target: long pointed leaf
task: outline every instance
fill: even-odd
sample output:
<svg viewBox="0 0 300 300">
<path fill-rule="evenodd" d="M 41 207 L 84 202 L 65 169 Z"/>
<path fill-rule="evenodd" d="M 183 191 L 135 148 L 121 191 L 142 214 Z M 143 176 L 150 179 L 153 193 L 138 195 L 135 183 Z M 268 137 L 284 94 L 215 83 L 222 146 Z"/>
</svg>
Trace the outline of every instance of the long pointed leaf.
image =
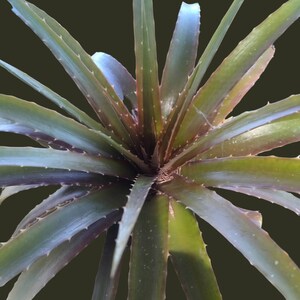
<svg viewBox="0 0 300 300">
<path fill-rule="evenodd" d="M 243 213 L 229 202 L 214 192 L 197 185 L 186 183 L 180 178 L 162 188 L 174 198 L 181 201 L 185 205 L 210 224 L 217 230 L 253 264 L 285 297 L 285 299 L 298 299 L 300 292 L 300 271 L 296 264 L 291 260 L 287 253 L 280 248 L 269 236 L 266 232 L 256 225 Z"/>
<path fill-rule="evenodd" d="M 93 108 L 104 126 L 108 128 L 129 144 L 131 140 L 129 132 L 133 134 L 134 128 L 134 122 L 125 106 L 119 98 L 102 73 L 93 62 L 91 58 L 82 48 L 79 44 L 62 26 L 40 9 L 26 1 L 8 0 L 13 7 L 14 13 L 24 21 L 39 37 L 53 53 L 78 86 Z M 125 124 L 131 125 L 125 128 Z"/>
<path fill-rule="evenodd" d="M 78 233 L 69 240 L 64 242 L 53 250 L 47 255 L 42 257 L 35 262 L 27 269 L 23 272 L 21 274 L 8 296 L 7 300 L 31 300 L 62 268 L 74 258 L 102 232 L 118 220 L 120 213 L 114 212 L 97 221 L 86 229 Z"/>
<path fill-rule="evenodd" d="M 172 262 L 174 266 L 186 295 L 187 299 L 194 300 L 202 299 L 205 300 L 213 300 L 222 299 L 211 264 L 210 259 L 206 251 L 206 246 L 201 235 L 196 218 L 183 206 L 175 201 L 170 201 L 169 218 L 169 250 Z"/>
<path fill-rule="evenodd" d="M 130 263 L 128 299 L 131 300 L 150 299 L 161 300 L 165 299 L 165 288 L 167 267 L 168 247 L 168 199 L 163 196 L 155 196 L 148 200 L 144 205 L 139 217 L 138 221 L 135 226 L 132 239 Z"/>
<path fill-rule="evenodd" d="M 4 131 L 18 132 L 44 140 L 49 136 L 51 138 L 49 142 L 63 142 L 67 146 L 76 148 L 95 154 L 100 154 L 110 156 L 115 152 L 109 144 L 109 140 L 105 140 L 101 135 L 92 131 L 75 121 L 60 114 L 55 111 L 45 108 L 34 103 L 30 102 L 6 95 L 0 95 L 0 103 L 1 107 L 0 112 L 0 118 L 4 120 L 0 124 L 0 128 Z"/>
<path fill-rule="evenodd" d="M 176 27 L 174 31 L 163 72 L 160 91 L 160 96 L 162 103 L 162 114 L 165 119 L 168 116 L 173 107 L 174 104 L 187 81 L 189 76 L 192 72 L 195 64 L 196 59 L 200 24 L 200 8 L 198 3 L 190 4 L 182 3 L 178 16 Z"/>
<path fill-rule="evenodd" d="M 97 274 L 95 281 L 94 289 L 93 291 L 92 300 L 111 300 L 115 299 L 119 279 L 120 271 L 119 267 L 114 277 L 110 277 L 112 264 L 114 249 L 115 251 L 115 240 L 117 236 L 117 231 L 115 225 L 108 230 L 104 247 Z"/>
<path fill-rule="evenodd" d="M 135 44 L 136 66 L 137 93 L 139 117 L 139 127 L 143 137 L 144 137 L 145 146 L 149 151 L 153 150 L 155 137 L 159 135 L 162 128 L 161 109 L 160 105 L 159 92 L 158 73 L 157 62 L 155 33 L 153 13 L 153 5 L 152 0 L 133 0 L 134 32 Z"/>
<path fill-rule="evenodd" d="M 150 189 L 154 182 L 156 178 L 147 176 L 139 175 L 136 179 L 133 186 L 128 198 L 121 221 L 120 220 L 118 235 L 116 241 L 116 246 L 113 259 L 112 266 L 111 275 L 113 278 L 121 260 L 122 256 L 137 220 L 148 194 Z"/>
<path fill-rule="evenodd" d="M 64 110 L 83 124 L 91 128 L 96 129 L 101 131 L 105 131 L 101 124 L 97 122 L 90 117 L 84 112 L 79 109 L 67 100 L 56 93 L 27 74 L 7 63 L 1 60 L 0 61 L 0 66 L 2 67 L 22 81 L 27 84 L 47 98 Z"/>
<path fill-rule="evenodd" d="M 260 188 L 284 190 L 294 192 L 300 192 L 300 159 L 296 158 L 262 157 L 237 157 L 235 158 L 231 158 L 215 159 L 192 162 L 182 167 L 181 174 L 189 179 L 207 186 L 212 186 L 216 187 L 227 186 L 254 187 Z"/>
<path fill-rule="evenodd" d="M 100 157 L 90 156 L 86 154 L 76 153 L 74 152 L 49 149 L 26 147 L 0 147 L 0 166 L 15 166 L 38 167 L 64 169 L 68 169 L 72 170 L 96 173 L 104 175 L 118 176 L 128 178 L 135 174 L 134 173 L 128 162 Z"/>
<path fill-rule="evenodd" d="M 130 106 L 127 105 L 127 108 L 133 113 L 137 109 L 136 86 L 136 82 L 126 68 L 118 61 L 113 57 L 105 53 L 101 52 L 97 52 L 92 55 L 92 59 L 105 76 L 110 84 L 114 89 L 120 99 L 123 100 L 125 96 L 130 102 Z"/>
<path fill-rule="evenodd" d="M 289 0 L 252 31 L 231 53 L 223 62 L 202 88 L 198 92 L 190 106 L 184 118 L 175 141 L 175 146 L 180 146 L 183 140 L 185 141 L 193 139 L 197 135 L 202 134 L 208 130 L 215 117 L 219 107 L 223 99 L 232 88 L 249 69 L 264 51 L 273 44 L 276 39 L 300 16 L 300 4 L 299 0 Z"/>
<path fill-rule="evenodd" d="M 289 97 L 286 99 L 273 103 L 254 111 L 244 113 L 236 117 L 229 120 L 219 127 L 212 130 L 206 135 L 195 142 L 191 146 L 187 146 L 183 151 L 174 157 L 164 168 L 172 168 L 180 166 L 183 163 L 210 149 L 219 144 L 221 147 L 221 154 L 222 152 L 222 142 L 225 142 L 241 134 L 244 134 L 260 126 L 265 125 L 288 116 L 292 117 L 294 115 L 297 119 L 300 108 L 300 95 L 295 95 Z M 287 134 L 287 137 L 294 137 L 294 131 L 298 129 L 293 129 L 291 133 Z M 255 146 L 249 146 L 252 148 L 256 146 L 258 151 L 260 148 L 260 142 Z M 277 140 L 272 136 L 270 143 Z M 243 149 L 242 145 L 238 145 L 241 151 Z M 284 135 L 287 130 L 283 130 Z M 233 152 L 234 152 L 234 147 L 232 147 Z M 233 155 L 234 153 L 229 153 Z"/>
<path fill-rule="evenodd" d="M 69 240 L 76 234 L 102 218 L 115 211 L 124 204 L 124 196 L 126 193 L 121 185 L 114 185 L 104 188 L 98 192 L 73 202 L 61 209 L 58 208 L 57 210 L 24 231 L 3 245 L 0 249 L 0 285 L 3 285 L 16 275 L 30 266 L 35 261 L 39 258 L 49 253 L 56 247 L 65 241 Z"/>
<path fill-rule="evenodd" d="M 222 188 L 242 193 L 262 199 L 281 206 L 294 212 L 298 215 L 300 215 L 300 198 L 295 196 L 292 194 L 284 191 L 276 190 L 265 189 L 253 188 L 241 187 L 235 186 L 237 187 L 222 187 Z"/>
<path fill-rule="evenodd" d="M 36 188 L 40 186 L 41 185 L 21 185 L 17 186 L 9 186 L 3 189 L 0 194 L 0 206 L 3 202 L 3 201 L 12 196 L 23 191 Z"/>
</svg>

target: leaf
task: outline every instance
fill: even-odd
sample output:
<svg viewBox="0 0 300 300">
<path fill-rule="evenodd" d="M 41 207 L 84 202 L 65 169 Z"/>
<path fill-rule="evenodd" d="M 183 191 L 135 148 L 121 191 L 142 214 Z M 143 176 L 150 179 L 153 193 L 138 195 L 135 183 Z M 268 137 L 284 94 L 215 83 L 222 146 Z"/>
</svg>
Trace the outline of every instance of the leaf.
<svg viewBox="0 0 300 300">
<path fill-rule="evenodd" d="M 208 186 L 220 187 L 225 186 L 253 187 L 256 188 L 284 190 L 294 192 L 300 192 L 300 159 L 294 158 L 264 157 L 250 157 L 238 157 L 214 159 L 192 162 L 182 167 L 181 174 L 190 180 Z"/>
<path fill-rule="evenodd" d="M 97 122 L 90 117 L 84 112 L 79 109 L 67 100 L 36 80 L 20 70 L 5 62 L 0 59 L 0 66 L 25 83 L 34 89 L 54 103 L 59 107 L 64 110 L 76 119 L 81 123 L 91 128 L 99 130 L 105 133 L 105 130 L 100 123 Z"/>
<path fill-rule="evenodd" d="M 113 186 L 103 188 L 101 191 L 82 198 L 67 205 L 62 209 L 58 209 L 26 230 L 4 244 L 0 249 L 0 285 L 2 286 L 8 281 L 16 275 L 27 268 L 39 258 L 50 253 L 55 248 L 95 222 L 115 211 L 124 204 L 124 196 L 126 193 L 121 185 L 111 185 Z"/>
<path fill-rule="evenodd" d="M 182 141 L 188 141 L 199 135 L 203 134 L 210 129 L 210 125 L 213 121 L 220 106 L 224 98 L 232 88 L 253 65 L 255 62 L 293 22 L 297 20 L 300 14 L 300 4 L 299 0 L 289 0 L 252 31 L 231 53 L 223 62 L 199 91 L 192 102 L 184 118 L 174 144 L 177 147 L 182 146 Z"/>
<path fill-rule="evenodd" d="M 16 166 L 35 167 L 48 168 L 67 169 L 88 172 L 92 172 L 104 175 L 109 175 L 128 178 L 134 176 L 134 172 L 128 163 L 124 161 L 105 158 L 103 157 L 90 156 L 86 154 L 50 149 L 27 147 L 10 147 L 0 146 L 0 166 Z"/>
<path fill-rule="evenodd" d="M 102 232 L 117 220 L 120 215 L 118 212 L 114 212 L 103 218 L 97 221 L 86 229 L 84 229 L 71 238 L 71 239 L 64 242 L 54 249 L 47 255 L 40 258 L 21 274 L 16 282 L 7 299 L 8 300 L 31 300 L 54 276 L 68 263 L 74 258 Z"/>
<path fill-rule="evenodd" d="M 229 28 L 233 20 L 244 0 L 234 0 L 232 4 L 223 18 L 209 42 L 188 80 L 179 98 L 177 99 L 176 104 L 167 121 L 160 152 L 164 155 L 165 162 L 167 161 L 172 151 L 174 140 L 176 136 L 185 114 L 196 92 L 205 73 Z M 185 144 L 186 140 L 185 139 L 180 143 Z"/>
<path fill-rule="evenodd" d="M 109 144 L 109 137 L 105 138 L 104 135 L 97 134 L 81 124 L 54 111 L 38 105 L 33 102 L 29 102 L 12 96 L 4 95 L 0 95 L 0 103 L 1 107 L 0 114 L 0 127 L 3 131 L 16 132 L 22 134 L 27 134 L 38 139 L 46 140 L 50 138 L 50 142 L 58 143 L 61 142 L 67 147 L 72 147 L 80 149 L 93 154 L 100 154 L 110 156 L 115 153 L 111 146 Z"/>
<path fill-rule="evenodd" d="M 124 212 L 121 220 L 119 224 L 119 228 L 118 235 L 116 241 L 116 245 L 112 263 L 111 276 L 114 277 L 121 260 L 124 251 L 133 229 L 136 223 L 139 216 L 141 210 L 152 186 L 156 178 L 142 175 L 139 175 L 136 179 L 131 190 L 126 204 L 124 208 Z"/>
<path fill-rule="evenodd" d="M 219 108 L 215 118 L 212 123 L 213 127 L 223 122 L 228 115 L 241 100 L 252 87 L 260 77 L 268 65 L 271 59 L 273 58 L 275 50 L 274 46 L 271 46 L 263 53 L 253 65 L 229 92 L 222 102 Z"/>
<path fill-rule="evenodd" d="M 115 225 L 108 230 L 104 247 L 97 274 L 95 281 L 94 289 L 93 291 L 92 300 L 110 300 L 115 299 L 120 273 L 120 269 L 119 267 L 113 279 L 111 276 L 110 277 L 112 264 L 114 249 L 115 251 L 115 240 L 117 236 L 117 231 Z"/>
<path fill-rule="evenodd" d="M 1 191 L 0 198 L 0 206 L 3 202 L 3 201 L 12 196 L 20 192 L 27 190 L 36 188 L 40 186 L 41 185 L 21 185 L 17 186 L 9 186 L 5 188 Z"/>
<path fill-rule="evenodd" d="M 266 200 L 272 203 L 274 203 L 281 206 L 294 212 L 298 215 L 300 215 L 300 201 L 299 197 L 297 197 L 290 193 L 278 190 L 263 189 L 255 188 L 240 187 L 236 186 L 238 187 L 221 187 L 225 189 L 226 189 L 245 194 L 256 197 L 260 199 Z"/>
<path fill-rule="evenodd" d="M 144 205 L 134 229 L 132 239 L 130 263 L 128 300 L 153 299 L 158 300 L 165 299 L 165 289 L 167 268 L 168 246 L 168 200 L 166 197 L 157 195 L 148 200 Z"/>
<path fill-rule="evenodd" d="M 89 55 L 84 51 L 80 45 L 62 26 L 40 9 L 26 1 L 22 0 L 8 0 L 13 7 L 13 12 L 25 22 L 39 37 L 52 52 L 75 82 L 86 98 L 98 116 L 104 126 L 109 129 L 123 140 L 125 144 L 130 144 L 132 138 L 128 132 L 134 135 L 134 122 L 124 104 L 118 97 L 115 92 L 99 69 L 94 63 Z"/>
<path fill-rule="evenodd" d="M 159 93 L 158 73 L 156 47 L 155 33 L 153 13 L 153 5 L 152 0 L 133 0 L 134 34 L 135 45 L 136 67 L 137 97 L 138 102 L 139 124 L 139 129 L 142 135 L 148 153 L 150 153 L 154 150 L 155 138 L 160 134 L 162 127 L 162 120 Z"/>
<path fill-rule="evenodd" d="M 0 166 L 0 186 L 3 187 L 15 185 L 31 185 L 35 184 L 40 185 L 77 185 L 90 186 L 91 184 L 97 186 L 101 185 L 103 182 L 104 176 L 97 174 L 59 169 L 48 169 L 36 167 L 9 166 L 8 166 Z"/>
<path fill-rule="evenodd" d="M 188 79 L 188 77 L 192 72 L 195 64 L 197 52 L 199 32 L 200 22 L 200 8 L 198 3 L 190 4 L 182 3 L 178 16 L 176 25 L 170 45 L 162 77 L 160 91 L 160 96 L 162 103 L 162 112 L 163 118 L 167 117 L 173 108 L 174 104 L 184 87 Z"/>
<path fill-rule="evenodd" d="M 245 134 L 258 127 L 279 120 L 285 117 L 293 116 L 297 117 L 300 109 L 300 95 L 295 95 L 289 97 L 286 99 L 267 105 L 266 106 L 250 112 L 246 112 L 229 120 L 219 127 L 212 130 L 206 135 L 200 138 L 195 142 L 184 149 L 169 162 L 165 165 L 164 169 L 177 167 L 189 160 L 206 151 L 212 149 L 215 145 L 220 145 L 221 151 L 218 155 L 222 156 L 222 143 L 227 141 L 241 134 Z M 249 149 L 257 147 L 257 150 L 261 149 L 261 143 L 264 145 L 266 143 L 275 141 L 275 144 L 277 144 L 276 138 L 272 135 L 271 139 L 257 144 L 257 146 L 250 146 Z M 233 151 L 229 155 L 234 155 L 234 148 L 240 148 L 237 153 L 243 149 L 242 145 L 231 146 Z M 287 138 L 295 139 L 293 131 L 292 133 L 287 134 Z M 281 136 L 278 136 L 280 141 Z M 282 133 L 286 132 L 284 129 Z"/>
<path fill-rule="evenodd" d="M 206 251 L 206 246 L 204 242 L 196 219 L 192 213 L 188 211 L 185 207 L 173 200 L 169 203 L 169 250 L 172 262 L 174 266 L 184 291 L 187 299 L 209 299 L 213 300 L 222 299 L 213 270 L 211 264 L 210 259 Z"/>
<path fill-rule="evenodd" d="M 254 155 L 280 147 L 289 144 L 300 141 L 300 113 L 295 113 L 287 117 L 284 117 L 245 132 L 221 143 L 214 146 L 210 149 L 199 155 L 200 159 L 231 156 L 239 156 Z"/>
<path fill-rule="evenodd" d="M 36 222 L 39 218 L 44 217 L 49 214 L 56 210 L 57 206 L 63 206 L 76 200 L 82 197 L 86 196 L 95 191 L 89 187 L 65 186 L 63 186 L 56 191 L 43 201 L 32 209 L 21 221 L 18 225 L 13 234 L 13 237 L 20 233 L 23 230 L 27 228 Z M 109 185 L 109 182 L 105 183 Z"/>
<path fill-rule="evenodd" d="M 188 207 L 217 230 L 235 247 L 248 259 L 250 263 L 254 266 L 281 292 L 286 299 L 297 299 L 300 293 L 300 271 L 296 264 L 291 260 L 287 253 L 283 250 L 269 237 L 268 233 L 254 223 L 244 214 L 237 208 L 229 202 L 214 192 L 195 184 L 187 183 L 177 177 L 176 179 L 162 188 L 165 192 Z"/>
<path fill-rule="evenodd" d="M 137 106 L 136 89 L 136 82 L 135 80 L 124 66 L 112 56 L 102 52 L 96 52 L 91 58 L 104 75 L 110 84 L 114 89 L 119 98 L 124 101 L 124 97 L 128 98 L 129 102 L 128 104 L 125 103 L 129 111 L 136 113 Z"/>
</svg>

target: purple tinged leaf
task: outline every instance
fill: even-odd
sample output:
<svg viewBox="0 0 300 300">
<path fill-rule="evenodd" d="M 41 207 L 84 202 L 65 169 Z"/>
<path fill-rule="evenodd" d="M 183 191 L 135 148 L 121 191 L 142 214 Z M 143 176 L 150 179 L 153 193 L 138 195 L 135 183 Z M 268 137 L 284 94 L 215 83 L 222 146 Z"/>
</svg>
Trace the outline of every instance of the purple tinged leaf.
<svg viewBox="0 0 300 300">
<path fill-rule="evenodd" d="M 183 89 L 188 79 L 188 77 L 192 72 L 195 64 L 197 52 L 199 32 L 200 22 L 200 8 L 198 3 L 190 4 L 182 3 L 178 16 L 176 27 L 174 31 L 163 72 L 160 90 L 160 96 L 162 103 L 162 112 L 163 118 L 167 117 L 173 108 L 173 106 L 179 96 L 180 93 Z"/>
<path fill-rule="evenodd" d="M 296 192 L 300 192 L 300 159 L 296 158 L 262 157 L 250 157 L 238 157 L 214 159 L 191 162 L 182 167 L 181 174 L 188 179 L 206 186 L 219 187 L 225 186 L 240 187 L 283 190 L 287 191 Z"/>
<path fill-rule="evenodd" d="M 13 277 L 33 264 L 36 260 L 45 255 L 49 255 L 52 250 L 64 242 L 71 239 L 75 235 L 99 220 L 116 211 L 124 204 L 125 196 L 128 189 L 119 184 L 104 188 L 100 191 L 74 201 L 62 209 L 58 209 L 16 236 L 3 245 L 0 249 L 0 285 L 2 286 Z"/>
<path fill-rule="evenodd" d="M 69 240 L 65 241 L 54 249 L 47 255 L 40 258 L 32 264 L 29 268 L 22 272 L 6 300 L 30 300 L 69 262 L 74 258 L 100 234 L 120 218 L 120 212 L 114 212 L 97 221 L 86 229 L 85 229 L 78 233 Z"/>
<path fill-rule="evenodd" d="M 114 277 L 117 270 L 119 266 L 122 256 L 133 229 L 136 223 L 142 208 L 150 190 L 156 178 L 142 175 L 139 175 L 136 179 L 131 190 L 126 204 L 124 208 L 124 212 L 121 220 L 119 224 L 119 228 L 118 235 L 116 241 L 116 245 L 112 262 L 111 277 Z"/>
<path fill-rule="evenodd" d="M 300 270 L 284 250 L 283 250 L 269 237 L 268 233 L 255 224 L 243 213 L 231 203 L 214 192 L 199 185 L 185 182 L 182 178 L 177 177 L 172 182 L 161 187 L 162 190 L 170 196 L 182 203 L 211 225 L 218 231 L 235 247 L 248 259 L 250 263 L 258 269 L 282 294 L 287 299 L 297 299 L 300 293 Z"/>
</svg>

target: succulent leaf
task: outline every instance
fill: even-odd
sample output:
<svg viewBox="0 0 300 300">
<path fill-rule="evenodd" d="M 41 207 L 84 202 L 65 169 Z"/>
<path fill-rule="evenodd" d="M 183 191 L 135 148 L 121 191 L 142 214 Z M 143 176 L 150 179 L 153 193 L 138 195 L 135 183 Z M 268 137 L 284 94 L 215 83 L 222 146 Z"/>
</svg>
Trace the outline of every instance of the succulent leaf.
<svg viewBox="0 0 300 300">
<path fill-rule="evenodd" d="M 10 293 L 9 294 L 7 300 L 31 300 L 59 271 L 96 238 L 106 229 L 116 222 L 120 216 L 121 213 L 115 212 L 109 214 L 104 218 L 97 221 L 88 227 L 84 229 L 68 240 L 64 242 L 55 248 L 48 254 L 40 258 L 31 265 L 26 270 L 22 272 Z"/>
<path fill-rule="evenodd" d="M 170 257 L 174 266 L 184 291 L 187 298 L 191 300 L 195 299 L 212 300 L 222 299 L 211 264 L 210 259 L 206 251 L 206 246 L 204 242 L 196 219 L 192 213 L 186 209 L 183 205 L 173 200 L 169 204 L 169 247 Z"/>
<path fill-rule="evenodd" d="M 151 299 L 161 300 L 165 299 L 165 288 L 167 267 L 168 247 L 168 199 L 164 196 L 155 195 L 150 201 L 146 201 L 144 205 L 134 229 L 132 237 L 130 264 L 128 300 Z"/>
<path fill-rule="evenodd" d="M 10 186 L 3 188 L 3 189 L 0 194 L 0 206 L 3 202 L 3 201 L 12 196 L 23 191 L 36 188 L 40 186 L 41 185 L 18 185 L 16 186 Z"/>
<path fill-rule="evenodd" d="M 119 185 L 115 185 L 107 187 L 96 193 L 89 195 L 71 203 L 62 209 L 58 209 L 54 212 L 19 234 L 10 240 L 1 247 L 0 256 L 0 284 L 1 286 L 16 275 L 27 268 L 39 258 L 50 253 L 56 247 L 65 241 L 70 239 L 79 232 L 118 209 L 124 202 L 124 188 Z M 117 192 L 118 197 L 116 197 L 116 190 Z"/>
<path fill-rule="evenodd" d="M 188 79 L 188 77 L 193 71 L 196 59 L 200 26 L 200 8 L 198 3 L 190 4 L 182 3 L 178 16 L 176 25 L 170 45 L 165 64 L 162 77 L 160 89 L 160 97 L 162 104 L 162 112 L 163 118 L 166 118 L 172 110 L 173 106 L 184 87 Z"/>
<path fill-rule="evenodd" d="M 297 299 L 300 293 L 300 271 L 296 264 L 292 261 L 285 251 L 284 251 L 271 239 L 267 233 L 254 223 L 250 219 L 231 203 L 212 191 L 195 184 L 188 183 L 184 185 L 182 179 L 177 177 L 173 182 L 166 185 L 163 190 L 173 197 L 181 202 L 210 224 L 217 230 L 235 247 L 284 295 L 286 299 Z"/>
</svg>

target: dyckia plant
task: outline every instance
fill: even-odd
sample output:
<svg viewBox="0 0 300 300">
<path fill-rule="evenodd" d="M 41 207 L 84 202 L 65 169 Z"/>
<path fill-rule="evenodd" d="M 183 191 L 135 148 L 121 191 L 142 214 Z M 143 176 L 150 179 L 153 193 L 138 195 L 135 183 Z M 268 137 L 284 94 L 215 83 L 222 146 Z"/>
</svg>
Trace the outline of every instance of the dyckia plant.
<svg viewBox="0 0 300 300">
<path fill-rule="evenodd" d="M 222 235 L 289 300 L 300 298 L 300 270 L 287 254 L 273 241 L 262 227 L 262 217 L 260 213 L 235 206 L 222 196 L 221 189 L 250 195 L 282 206 L 296 213 L 300 214 L 300 160 L 259 154 L 300 140 L 300 95 L 294 95 L 261 108 L 232 117 L 227 117 L 258 79 L 274 55 L 274 41 L 300 16 L 300 0 L 289 0 L 252 31 L 229 55 L 206 81 L 202 80 L 213 57 L 243 1 L 234 0 L 199 60 L 196 63 L 200 18 L 200 5 L 182 3 L 161 79 L 158 72 L 152 0 L 133 0 L 134 31 L 136 66 L 135 80 L 115 58 L 103 53 L 87 54 L 80 45 L 60 24 L 34 5 L 22 0 L 8 0 L 15 14 L 23 20 L 49 48 L 77 85 L 94 111 L 97 118 L 93 118 L 53 91 L 20 70 L 0 60 L 2 67 L 39 92 L 65 111 L 69 117 L 31 102 L 7 95 L 0 95 L 0 131 L 25 135 L 36 141 L 36 147 L 0 147 L 0 182 L 2 189 L 1 202 L 13 194 L 41 186 L 59 186 L 56 191 L 29 212 L 19 224 L 9 240 L 0 246 L 0 284 L 4 285 L 14 277 L 20 274 L 7 300 L 33 299 L 48 281 L 99 235 L 105 234 L 106 238 L 91 299 L 114 299 L 117 291 L 122 256 L 126 247 L 130 248 L 128 283 L 128 299 L 164 299 L 168 259 L 174 267 L 187 299 L 222 299 L 200 230 L 196 215 L 211 225 Z"/>
</svg>

